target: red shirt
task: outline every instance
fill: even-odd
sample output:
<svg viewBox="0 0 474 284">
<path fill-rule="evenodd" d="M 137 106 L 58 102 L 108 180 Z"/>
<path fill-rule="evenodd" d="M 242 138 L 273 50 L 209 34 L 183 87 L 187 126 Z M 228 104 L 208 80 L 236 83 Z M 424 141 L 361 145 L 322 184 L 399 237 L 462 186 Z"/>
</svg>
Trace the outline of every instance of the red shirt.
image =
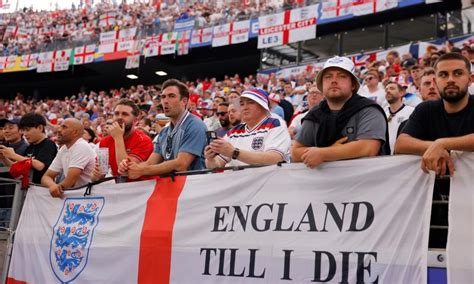
<svg viewBox="0 0 474 284">
<path fill-rule="evenodd" d="M 140 161 L 146 161 L 153 151 L 153 144 L 151 138 L 139 130 L 135 130 L 131 135 L 124 140 L 127 155 L 136 158 Z M 116 160 L 115 143 L 113 138 L 109 135 L 102 139 L 99 144 L 100 148 L 109 148 L 109 164 L 111 168 L 113 176 L 118 176 L 118 164 Z"/>
</svg>

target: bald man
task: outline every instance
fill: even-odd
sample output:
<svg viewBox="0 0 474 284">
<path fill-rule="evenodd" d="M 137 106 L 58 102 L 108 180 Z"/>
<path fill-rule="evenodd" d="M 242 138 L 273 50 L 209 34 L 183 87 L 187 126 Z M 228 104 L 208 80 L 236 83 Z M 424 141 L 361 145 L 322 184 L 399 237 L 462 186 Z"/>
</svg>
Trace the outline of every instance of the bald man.
<svg viewBox="0 0 474 284">
<path fill-rule="evenodd" d="M 51 195 L 54 197 L 62 197 L 65 189 L 84 185 L 91 181 L 92 172 L 94 168 L 96 157 L 96 153 L 86 141 L 82 139 L 84 129 L 79 120 L 71 118 L 64 121 L 60 127 L 58 133 L 58 144 L 63 145 L 47 171 L 42 178 L 41 182 L 43 186 L 48 187 Z M 65 178 L 60 183 L 56 183 L 55 179 L 61 171 Z"/>
</svg>

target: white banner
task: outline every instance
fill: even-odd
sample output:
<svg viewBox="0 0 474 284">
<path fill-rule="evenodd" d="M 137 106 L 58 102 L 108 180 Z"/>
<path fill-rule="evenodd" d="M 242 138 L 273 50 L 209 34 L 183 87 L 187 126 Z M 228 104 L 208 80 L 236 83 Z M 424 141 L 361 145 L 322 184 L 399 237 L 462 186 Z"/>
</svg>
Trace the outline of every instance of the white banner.
<svg viewBox="0 0 474 284">
<path fill-rule="evenodd" d="M 398 5 L 399 0 L 355 0 L 352 4 L 352 12 L 354 16 L 359 16 L 364 15 L 371 14 L 384 11 L 389 9 L 396 8 Z"/>
<path fill-rule="evenodd" d="M 40 52 L 38 56 L 37 71 L 39 73 L 52 72 L 63 71 L 67 71 L 69 68 L 69 63 L 70 59 L 71 49 L 61 50 L 41 53 Z"/>
<path fill-rule="evenodd" d="M 322 0 L 320 6 L 321 4 L 321 8 L 320 19 L 328 19 L 333 18 L 350 15 L 352 12 L 352 4 L 353 0 Z"/>
<path fill-rule="evenodd" d="M 74 51 L 74 65 L 79 65 L 91 63 L 94 61 L 94 56 L 96 47 L 95 43 L 90 45 L 83 46 L 79 47 L 76 47 Z"/>
<path fill-rule="evenodd" d="M 452 153 L 455 157 L 455 165 L 456 171 L 454 175 L 451 179 L 450 192 L 449 211 L 448 215 L 449 221 L 449 225 L 447 249 L 447 263 L 448 283 L 454 284 L 459 283 L 474 283 L 474 192 L 473 188 L 474 180 L 474 153 Z"/>
<path fill-rule="evenodd" d="M 144 56 L 147 57 L 158 56 L 159 52 L 158 53 L 159 50 L 160 36 L 150 36 L 146 38 L 144 50 Z"/>
<path fill-rule="evenodd" d="M 192 31 L 192 33 L 191 46 L 205 44 L 211 43 L 213 38 L 213 28 L 211 27 L 209 28 L 197 29 Z"/>
<path fill-rule="evenodd" d="M 36 53 L 32 54 L 22 55 L 21 58 L 20 67 L 24 68 L 28 68 L 30 70 L 34 69 L 37 67 L 38 53 Z"/>
<path fill-rule="evenodd" d="M 189 53 L 191 37 L 191 30 L 187 31 L 185 31 L 177 32 L 176 41 L 176 51 L 177 55 L 186 55 Z"/>
<path fill-rule="evenodd" d="M 213 32 L 212 46 L 216 47 L 247 42 L 249 38 L 250 24 L 250 20 L 245 20 L 247 21 L 243 21 L 228 23 L 223 25 L 219 25 L 214 27 Z"/>
<path fill-rule="evenodd" d="M 100 53 L 112 53 L 120 51 L 126 51 L 132 48 L 136 32 L 136 27 L 132 27 L 134 28 L 125 29 L 118 31 L 105 32 L 100 34 L 100 41 L 98 51 Z"/>
<path fill-rule="evenodd" d="M 386 59 L 387 54 L 392 51 L 397 51 L 399 54 L 400 58 L 405 54 L 410 52 L 411 43 L 408 44 L 392 48 L 389 49 L 384 51 L 378 52 L 376 54 L 376 60 L 379 61 L 383 59 Z"/>
<path fill-rule="evenodd" d="M 16 234 L 9 279 L 31 283 L 75 282 L 80 283 L 252 283 L 259 281 L 266 283 L 358 282 L 373 283 L 427 283 L 427 253 L 431 198 L 434 176 L 425 174 L 420 170 L 420 157 L 398 156 L 327 163 L 312 171 L 301 164 L 276 166 L 215 174 L 160 179 L 157 183 L 150 181 L 111 185 L 93 186 L 91 196 L 82 197 L 82 191 L 65 192 L 65 199 L 52 199 L 45 188 L 32 188 L 28 193 Z"/>
<path fill-rule="evenodd" d="M 265 48 L 316 38 L 316 21 L 317 5 L 306 6 L 306 7 L 289 10 L 282 13 L 259 17 L 259 25 L 258 48 Z"/>
<path fill-rule="evenodd" d="M 163 55 L 174 54 L 176 50 L 176 48 L 177 32 L 168 32 L 170 33 L 161 34 L 160 36 L 160 40 L 159 55 Z"/>
</svg>

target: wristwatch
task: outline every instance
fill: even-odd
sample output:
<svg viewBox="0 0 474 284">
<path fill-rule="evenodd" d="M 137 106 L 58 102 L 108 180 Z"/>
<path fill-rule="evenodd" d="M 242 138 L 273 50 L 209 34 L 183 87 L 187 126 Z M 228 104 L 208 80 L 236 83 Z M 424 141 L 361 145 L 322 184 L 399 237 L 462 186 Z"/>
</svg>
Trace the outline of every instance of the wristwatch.
<svg viewBox="0 0 474 284">
<path fill-rule="evenodd" d="M 234 148 L 232 155 L 232 159 L 237 159 L 240 153 L 240 150 L 238 148 Z"/>
</svg>

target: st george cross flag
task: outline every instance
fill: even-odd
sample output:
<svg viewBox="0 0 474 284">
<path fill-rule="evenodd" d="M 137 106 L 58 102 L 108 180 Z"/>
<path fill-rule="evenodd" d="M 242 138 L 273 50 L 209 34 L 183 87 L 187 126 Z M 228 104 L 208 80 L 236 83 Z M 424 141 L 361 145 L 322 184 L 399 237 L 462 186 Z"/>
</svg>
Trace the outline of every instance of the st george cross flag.
<svg viewBox="0 0 474 284">
<path fill-rule="evenodd" d="M 11 55 L 13 56 L 8 56 L 0 57 L 0 68 L 1 70 L 10 69 L 14 67 L 16 63 L 16 55 Z"/>
<path fill-rule="evenodd" d="M 352 2 L 355 0 L 322 0 L 320 4 L 320 13 L 319 15 L 321 20 L 329 19 L 334 18 L 351 15 L 352 11 Z"/>
<path fill-rule="evenodd" d="M 189 52 L 191 37 L 191 30 L 189 30 L 187 31 L 177 32 L 176 45 L 176 51 L 177 55 L 187 55 Z"/>
<path fill-rule="evenodd" d="M 212 43 L 213 35 L 213 28 L 212 27 L 208 28 L 196 29 L 192 31 L 191 46 L 192 47 L 198 47 L 211 44 Z"/>
<path fill-rule="evenodd" d="M 384 11 L 389 9 L 396 8 L 398 5 L 399 0 L 356 0 L 352 2 L 352 11 L 353 15 L 358 16 L 364 15 L 371 14 Z"/>
<path fill-rule="evenodd" d="M 100 41 L 98 51 L 100 53 L 112 53 L 120 51 L 125 51 L 129 50 L 132 46 L 135 38 L 136 31 L 136 27 L 125 29 L 119 31 L 115 31 L 105 32 L 100 34 Z"/>
<path fill-rule="evenodd" d="M 20 67 L 23 68 L 28 68 L 28 70 L 31 70 L 36 68 L 37 66 L 38 53 L 34 53 L 32 54 L 22 55 L 21 58 Z"/>
<path fill-rule="evenodd" d="M 291 280 L 296 283 L 323 282 L 340 283 L 427 283 L 427 253 L 431 198 L 435 174 L 424 174 L 420 168 L 420 157 L 408 156 L 398 156 L 325 163 L 314 171 L 301 164 L 294 164 L 215 174 L 189 176 L 120 184 L 105 184 L 94 186 L 90 196 L 84 197 L 82 191 L 66 191 L 64 199 L 51 198 L 48 189 L 39 187 L 29 189 L 17 228 L 8 279 L 9 283 L 234 283 L 254 283 L 257 279 L 264 283 L 287 283 Z"/>
<path fill-rule="evenodd" d="M 249 19 L 245 21 L 233 22 L 221 25 L 215 26 L 213 30 L 213 35 L 212 46 L 216 47 L 235 44 L 246 42 L 249 40 L 250 23 Z"/>
<path fill-rule="evenodd" d="M 114 12 L 107 12 L 103 14 L 102 14 L 99 19 L 99 26 L 101 27 L 105 27 L 116 24 L 115 23 L 116 17 L 116 13 Z"/>
<path fill-rule="evenodd" d="M 259 25 L 258 48 L 265 48 L 316 38 L 316 5 L 312 5 L 301 8 L 289 10 L 284 12 L 261 17 L 259 17 Z"/>
<path fill-rule="evenodd" d="M 165 33 L 160 35 L 159 51 L 158 53 L 159 55 L 163 55 L 174 54 L 176 50 L 176 43 L 177 33 L 175 32 L 168 32 L 170 33 Z"/>
<path fill-rule="evenodd" d="M 74 48 L 74 65 L 79 65 L 91 63 L 94 61 L 94 56 L 96 47 L 95 43 L 90 45 L 82 46 Z"/>
<path fill-rule="evenodd" d="M 39 53 L 38 59 L 37 70 L 38 73 L 65 71 L 69 70 L 69 64 L 71 52 L 71 49 L 62 50 L 47 52 Z"/>
<path fill-rule="evenodd" d="M 474 260 L 473 251 L 474 229 L 474 190 L 473 192 L 474 177 L 472 174 L 474 171 L 474 153 L 462 152 L 453 152 L 456 171 L 451 181 L 449 207 L 449 225 L 447 247 L 447 263 L 448 283 L 452 284 L 461 283 L 474 283 Z"/>
<path fill-rule="evenodd" d="M 140 64 L 140 56 L 141 52 L 140 51 L 140 41 L 137 40 L 133 45 L 133 48 L 127 52 L 127 55 L 125 69 L 131 69 L 138 68 Z"/>
<path fill-rule="evenodd" d="M 16 35 L 18 31 L 19 28 L 18 27 L 13 25 L 10 25 L 6 27 L 3 37 L 3 40 L 10 39 L 8 38 L 16 37 Z"/>
<path fill-rule="evenodd" d="M 159 52 L 160 39 L 160 35 L 156 36 L 150 36 L 146 37 L 144 49 L 144 55 L 145 57 L 149 57 L 158 56 Z"/>
</svg>

